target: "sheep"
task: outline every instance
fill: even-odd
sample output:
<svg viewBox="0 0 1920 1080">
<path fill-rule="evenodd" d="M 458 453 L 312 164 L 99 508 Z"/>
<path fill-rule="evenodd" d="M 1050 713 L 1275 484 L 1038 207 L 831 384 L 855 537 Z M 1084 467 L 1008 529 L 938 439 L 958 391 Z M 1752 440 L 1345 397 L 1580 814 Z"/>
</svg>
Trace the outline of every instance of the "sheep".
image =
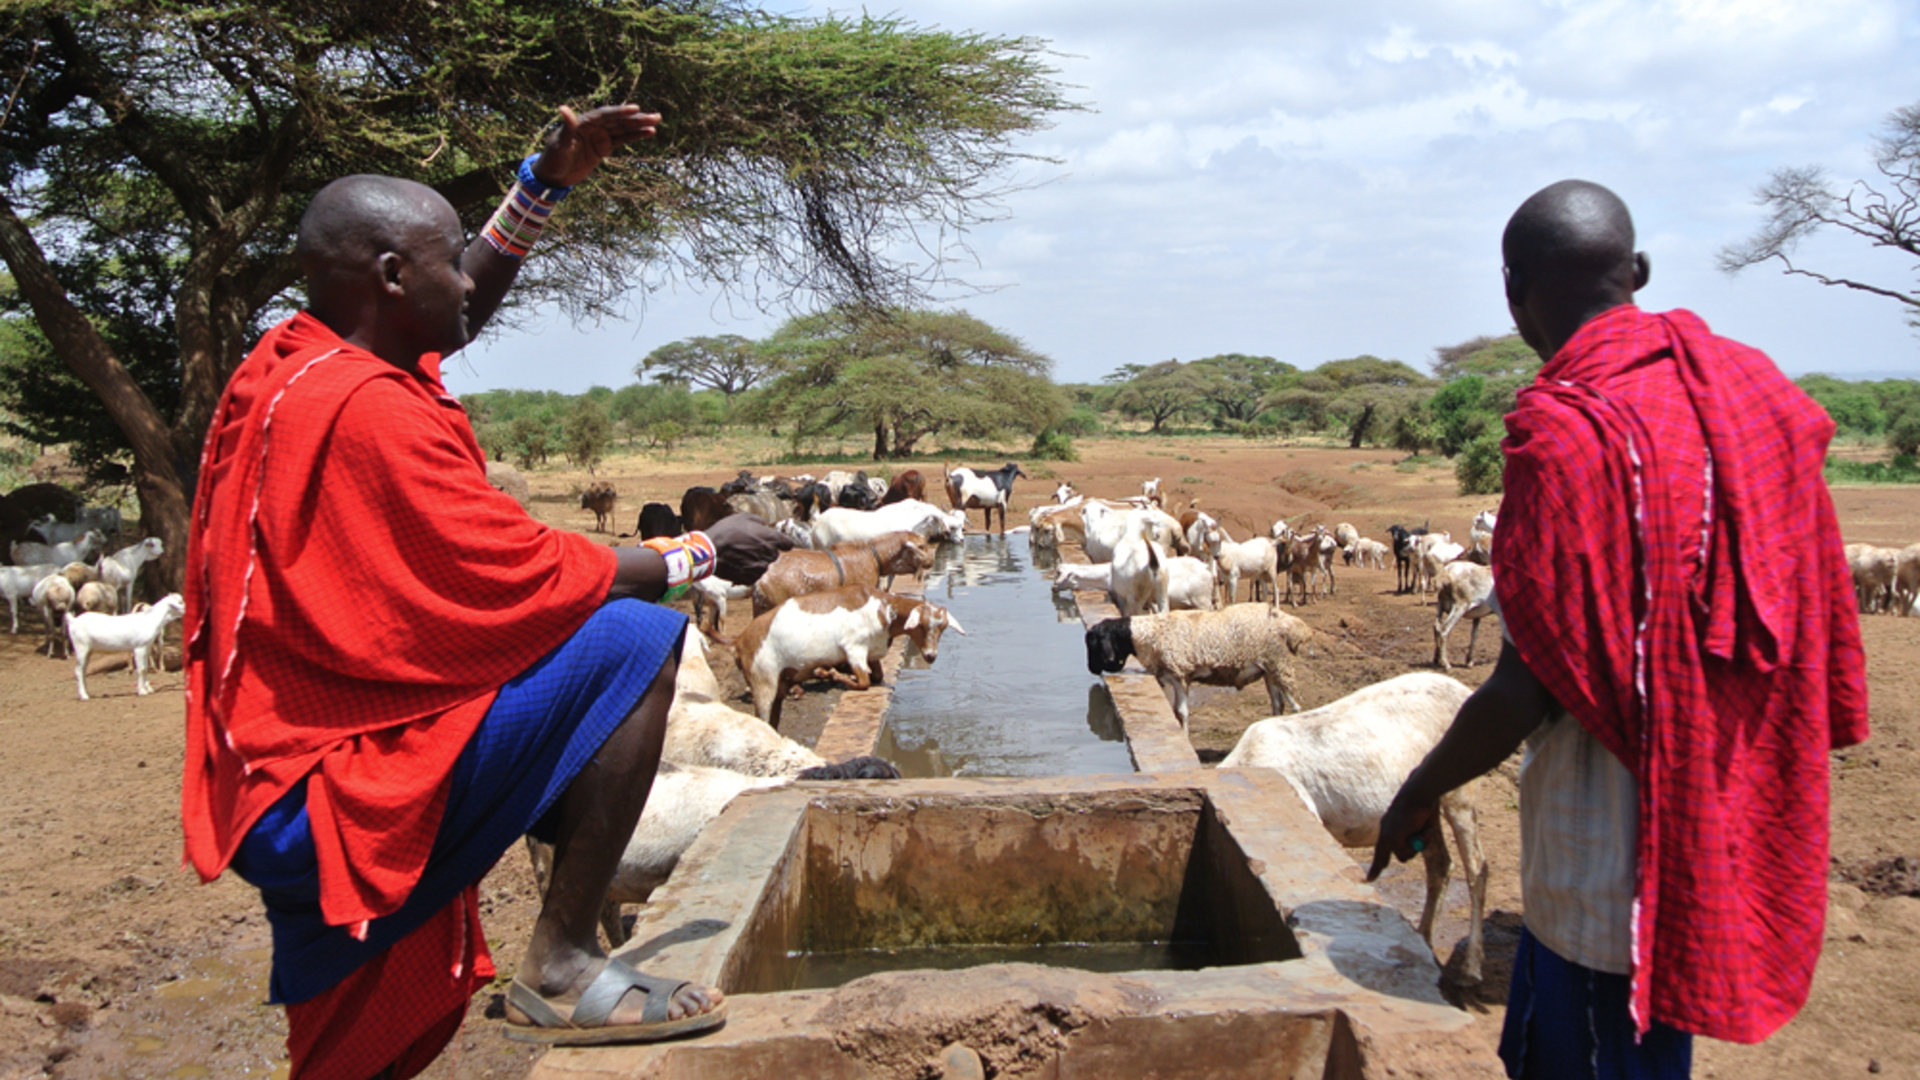
<svg viewBox="0 0 1920 1080">
<path fill-rule="evenodd" d="M 908 469 L 897 475 L 886 488 L 880 499 L 881 505 L 891 505 L 908 499 L 925 501 L 925 482 L 922 473 L 916 469 Z"/>
<path fill-rule="evenodd" d="M 1345 554 L 1345 564 L 1351 566 L 1354 560 L 1352 549 L 1359 539 L 1357 528 L 1349 523 L 1341 522 L 1335 525 L 1333 536 L 1337 548 Z"/>
<path fill-rule="evenodd" d="M 36 585 L 41 581 L 59 570 L 57 566 L 49 564 L 0 566 L 0 595 L 4 595 L 9 606 L 11 622 L 10 634 L 18 634 L 18 604 L 23 599 L 29 599 Z"/>
<path fill-rule="evenodd" d="M 15 541 L 10 548 L 11 561 L 16 565 L 64 564 L 77 561 L 82 562 L 90 561 L 105 547 L 106 538 L 98 529 L 89 529 L 80 539 L 56 544 L 42 544 L 24 541 Z"/>
<path fill-rule="evenodd" d="M 159 537 L 149 537 L 99 560 L 96 569 L 102 581 L 121 591 L 124 598 L 122 608 L 131 609 L 133 601 L 133 587 L 140 571 L 146 563 L 164 555 L 164 544 Z"/>
<path fill-rule="evenodd" d="M 881 661 L 893 636 L 908 635 L 928 662 L 936 660 L 939 638 L 948 627 L 963 635 L 967 632 L 940 606 L 883 592 L 863 584 L 797 596 L 761 615 L 731 644 L 754 701 L 756 715 L 777 728 L 783 700 L 788 689 L 817 670 L 845 662 L 852 674 L 830 671 L 831 678 L 857 691 L 884 679 Z"/>
<path fill-rule="evenodd" d="M 41 614 L 45 636 L 43 644 L 47 655 L 53 657 L 57 648 L 64 648 L 66 643 L 64 618 L 74 607 L 77 594 L 69 579 L 57 571 L 48 575 L 34 585 L 31 595 L 32 602 Z"/>
<path fill-rule="evenodd" d="M 592 510 L 596 517 L 595 532 L 608 532 L 617 500 L 617 491 L 611 483 L 601 481 L 588 486 L 581 495 L 580 508 Z"/>
<path fill-rule="evenodd" d="M 1290 717 L 1271 717 L 1250 725 L 1220 768 L 1265 767 L 1278 771 L 1339 843 L 1350 848 L 1371 847 L 1378 841 L 1378 824 L 1405 778 L 1445 733 L 1470 691 L 1450 677 L 1431 672 L 1406 674 L 1362 689 L 1325 706 Z M 1442 796 L 1439 809 L 1461 854 L 1471 906 L 1467 952 L 1462 965 L 1462 982 L 1480 982 L 1484 955 L 1481 927 L 1489 872 L 1477 833 L 1478 780 Z M 1418 930 L 1431 946 L 1435 918 L 1451 869 L 1447 847 L 1437 828 L 1422 853 L 1427 877 L 1426 901 Z"/>
<path fill-rule="evenodd" d="M 97 613 L 68 614 L 67 634 L 75 664 L 75 674 L 80 700 L 89 700 L 86 683 L 86 663 L 95 649 L 132 652 L 136 678 L 136 693 L 143 696 L 152 692 L 147 677 L 149 652 L 161 638 L 166 624 L 184 617 L 184 600 L 180 594 L 173 592 L 147 610 L 121 615 L 108 615 Z"/>
<path fill-rule="evenodd" d="M 949 513 L 931 504 L 915 500 L 905 500 L 871 511 L 831 508 L 817 513 L 813 523 L 812 546 L 823 551 L 839 543 L 871 540 L 890 532 L 911 531 L 931 541 L 940 540 L 959 542 L 964 539 L 965 515 L 960 511 Z"/>
<path fill-rule="evenodd" d="M 1057 592 L 1111 590 L 1113 563 L 1083 563 L 1063 562 L 1056 565 L 1052 591 Z"/>
<path fill-rule="evenodd" d="M 1140 530 L 1133 530 L 1116 545 L 1112 562 L 1112 594 L 1116 606 L 1124 616 L 1163 613 L 1168 610 L 1168 583 L 1163 554 L 1158 546 L 1141 534 Z"/>
<path fill-rule="evenodd" d="M 1193 556 L 1171 556 L 1166 559 L 1167 601 L 1169 610 L 1214 610 L 1217 606 L 1215 572 L 1203 559 Z"/>
<path fill-rule="evenodd" d="M 890 581 L 895 574 L 919 574 L 934 564 L 932 545 L 915 533 L 897 530 L 871 540 L 839 544 L 824 550 L 800 550 L 783 552 L 752 587 L 753 611 L 756 617 L 770 611 L 794 596 L 852 585 L 878 586 L 883 573 Z"/>
<path fill-rule="evenodd" d="M 770 526 L 794 516 L 791 504 L 766 491 L 755 490 L 728 496 L 726 506 L 734 513 L 751 516 Z"/>
<path fill-rule="evenodd" d="M 1493 576 L 1489 567 L 1463 560 L 1447 564 L 1441 569 L 1434 626 L 1435 654 L 1434 664 L 1446 671 L 1452 667 L 1446 651 L 1446 641 L 1461 619 L 1470 619 L 1472 623 L 1465 665 L 1471 668 L 1474 648 L 1481 619 L 1492 612 Z"/>
<path fill-rule="evenodd" d="M 945 485 L 951 505 L 957 512 L 979 507 L 983 513 L 983 529 L 991 530 L 994 508 L 1000 511 L 1000 532 L 1004 535 L 1006 528 L 1006 510 L 1010 504 L 1014 477 L 1028 478 L 1016 463 L 1007 462 L 1000 469 L 989 472 L 978 472 L 966 467 L 946 470 Z"/>
<path fill-rule="evenodd" d="M 1166 691 L 1183 729 L 1189 721 L 1189 684 L 1230 686 L 1238 690 L 1262 679 L 1265 683 L 1274 714 L 1299 710 L 1292 690 L 1294 658 L 1313 632 L 1302 620 L 1266 604 L 1234 604 L 1218 611 L 1195 610 L 1105 620 L 1088 629 L 1085 636 L 1090 673 L 1101 675 L 1121 671 L 1129 655 L 1135 655 Z"/>
<path fill-rule="evenodd" d="M 86 583 L 76 592 L 72 610 L 87 612 L 96 612 L 106 614 L 119 614 L 119 597 L 113 586 L 101 581 L 92 581 Z"/>
</svg>

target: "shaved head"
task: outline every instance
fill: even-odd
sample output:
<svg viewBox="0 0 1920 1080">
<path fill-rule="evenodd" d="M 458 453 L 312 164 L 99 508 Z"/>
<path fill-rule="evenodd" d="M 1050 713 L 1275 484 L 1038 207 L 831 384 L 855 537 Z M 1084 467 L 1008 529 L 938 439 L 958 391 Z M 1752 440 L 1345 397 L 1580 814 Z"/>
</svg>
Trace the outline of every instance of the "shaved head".
<svg viewBox="0 0 1920 1080">
<path fill-rule="evenodd" d="M 465 241 L 458 216 L 444 198 L 428 186 L 409 180 L 373 175 L 354 175 L 329 183 L 314 198 L 301 219 L 294 253 L 308 282 L 308 309 L 347 340 L 364 346 L 400 366 L 411 368 L 423 353 L 449 353 L 467 344 L 464 306 L 471 284 L 460 268 Z"/>
<path fill-rule="evenodd" d="M 1509 306 L 1525 340 L 1548 359 L 1580 325 L 1604 311 L 1631 302 L 1634 292 L 1646 285 L 1650 269 L 1645 255 L 1634 252 L 1635 234 L 1630 214 L 1624 202 L 1609 189 L 1589 181 L 1565 180 L 1546 187 L 1528 198 L 1508 221 L 1502 240 Z"/>
</svg>

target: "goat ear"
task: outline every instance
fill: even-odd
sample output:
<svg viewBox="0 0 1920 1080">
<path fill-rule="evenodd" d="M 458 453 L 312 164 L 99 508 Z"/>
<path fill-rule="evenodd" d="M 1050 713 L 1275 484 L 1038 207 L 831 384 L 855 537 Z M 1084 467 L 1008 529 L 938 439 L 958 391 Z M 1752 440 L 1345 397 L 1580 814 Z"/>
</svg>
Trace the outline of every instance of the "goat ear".
<svg viewBox="0 0 1920 1080">
<path fill-rule="evenodd" d="M 946 617 L 948 628 L 963 636 L 967 636 L 967 632 L 955 618 L 948 612 Z"/>
<path fill-rule="evenodd" d="M 904 624 L 903 629 L 911 631 L 920 625 L 924 605 L 916 605 L 911 611 Z"/>
</svg>

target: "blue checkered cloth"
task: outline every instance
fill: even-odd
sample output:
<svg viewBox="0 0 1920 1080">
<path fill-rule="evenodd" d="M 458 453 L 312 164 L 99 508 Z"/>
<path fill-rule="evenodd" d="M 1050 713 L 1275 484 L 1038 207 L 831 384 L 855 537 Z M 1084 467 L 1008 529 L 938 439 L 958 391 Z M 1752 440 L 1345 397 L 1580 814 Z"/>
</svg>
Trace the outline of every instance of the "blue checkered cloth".
<svg viewBox="0 0 1920 1080">
<path fill-rule="evenodd" d="M 242 842 L 231 867 L 262 893 L 273 938 L 270 1002 L 297 1003 L 319 995 L 415 929 L 489 871 L 502 854 L 525 833 L 551 840 L 551 822 L 542 821 L 549 808 L 638 702 L 670 656 L 677 656 L 687 618 L 671 609 L 633 600 L 618 600 L 603 606 L 567 641 L 505 685 L 455 764 L 447 805 L 423 875 L 401 909 L 371 922 L 364 942 L 353 939 L 345 927 L 327 925 L 321 916 L 317 865 L 302 781 L 263 814 Z"/>
<path fill-rule="evenodd" d="M 1506 1016 L 1498 1051 L 1511 1080 L 1688 1080 L 1693 1036 L 1656 1021 L 1638 1042 L 1628 1007 L 1630 984 L 1628 976 L 1600 972 L 1568 961 L 1537 941 L 1524 925 L 1514 963 Z"/>
</svg>

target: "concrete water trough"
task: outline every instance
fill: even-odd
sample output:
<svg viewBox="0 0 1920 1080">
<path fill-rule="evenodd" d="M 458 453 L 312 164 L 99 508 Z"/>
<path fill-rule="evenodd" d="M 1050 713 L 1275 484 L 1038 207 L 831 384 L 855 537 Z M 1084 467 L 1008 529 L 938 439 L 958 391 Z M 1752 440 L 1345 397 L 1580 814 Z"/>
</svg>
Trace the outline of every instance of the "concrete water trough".
<svg viewBox="0 0 1920 1080">
<path fill-rule="evenodd" d="M 718 986 L 730 996 L 728 1024 L 696 1039 L 657 1045 L 549 1051 L 531 1075 L 542 1078 L 941 1078 L 943 1052 L 964 1044 L 991 1077 L 1372 1077 L 1461 1030 L 1470 1019 L 1442 999 L 1434 956 L 1402 915 L 1386 903 L 1275 772 L 1203 769 L 1153 679 L 1128 672 L 1105 679 L 1137 770 L 1119 775 L 936 779 L 799 785 L 741 796 L 706 829 L 639 917 L 624 956 L 646 970 Z M 847 694 L 819 740 L 837 753 L 871 750 L 885 725 L 885 694 Z M 1105 617 L 1103 596 L 1080 596 L 1083 618 Z"/>
</svg>

